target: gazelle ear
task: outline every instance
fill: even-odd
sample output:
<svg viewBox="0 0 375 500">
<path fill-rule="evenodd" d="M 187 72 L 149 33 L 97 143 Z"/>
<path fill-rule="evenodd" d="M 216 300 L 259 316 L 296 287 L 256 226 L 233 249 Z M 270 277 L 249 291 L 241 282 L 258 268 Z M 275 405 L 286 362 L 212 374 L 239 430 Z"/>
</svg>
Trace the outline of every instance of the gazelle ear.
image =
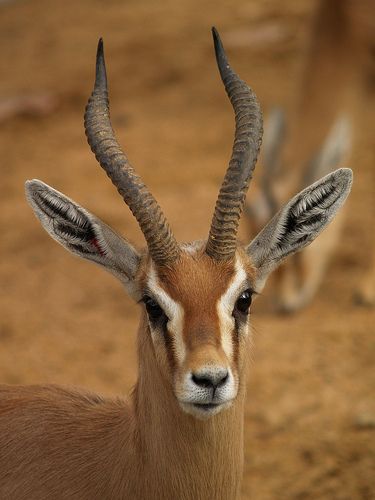
<svg viewBox="0 0 375 500">
<path fill-rule="evenodd" d="M 314 240 L 333 218 L 346 199 L 350 191 L 352 182 L 352 170 L 344 168 L 333 172 L 305 189 L 291 199 L 287 205 L 282 208 L 248 246 L 246 250 L 257 270 L 256 290 L 260 291 L 263 287 L 268 276 L 282 261 L 285 257 L 302 249 Z"/>
<path fill-rule="evenodd" d="M 67 249 L 73 253 L 103 266 L 122 282 L 133 297 L 138 299 L 137 291 L 134 280 L 140 261 L 140 256 L 134 248 L 99 219 L 67 197 L 39 180 L 26 181 L 25 189 L 27 199 L 37 217 L 50 236 Z"/>
</svg>

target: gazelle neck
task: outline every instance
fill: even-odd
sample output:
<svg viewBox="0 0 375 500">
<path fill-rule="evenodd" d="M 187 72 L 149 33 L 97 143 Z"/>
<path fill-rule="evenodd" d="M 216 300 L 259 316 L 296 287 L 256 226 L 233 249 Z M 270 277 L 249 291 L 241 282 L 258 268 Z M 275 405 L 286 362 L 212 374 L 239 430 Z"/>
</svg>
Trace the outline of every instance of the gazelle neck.
<svg viewBox="0 0 375 500">
<path fill-rule="evenodd" d="M 139 378 L 133 393 L 134 408 L 138 424 L 137 435 L 140 457 L 140 468 L 147 484 L 148 492 L 153 487 L 153 498 L 162 498 L 233 499 L 238 497 L 242 475 L 243 457 L 244 388 L 240 389 L 237 397 L 231 408 L 206 420 L 200 420 L 187 414 L 180 408 L 169 383 L 161 371 L 156 361 L 146 318 L 143 317 L 140 327 L 138 348 L 139 356 Z"/>
</svg>

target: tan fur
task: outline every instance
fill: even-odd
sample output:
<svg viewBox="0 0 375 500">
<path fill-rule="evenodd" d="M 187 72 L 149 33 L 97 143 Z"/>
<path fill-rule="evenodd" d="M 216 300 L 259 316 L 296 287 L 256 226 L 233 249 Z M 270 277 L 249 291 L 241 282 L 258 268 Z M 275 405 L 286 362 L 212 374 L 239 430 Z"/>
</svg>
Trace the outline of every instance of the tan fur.
<svg viewBox="0 0 375 500">
<path fill-rule="evenodd" d="M 138 336 L 139 378 L 129 399 L 108 399 L 79 390 L 54 386 L 0 387 L 0 498 L 12 500 L 77 499 L 83 500 L 108 499 L 231 499 L 238 498 L 243 466 L 243 421 L 248 341 L 245 337 L 239 342 L 240 356 L 236 369 L 240 382 L 237 396 L 230 408 L 206 420 L 200 420 L 182 411 L 172 389 L 173 379 L 169 366 L 161 365 L 156 355 L 147 316 L 143 310 Z M 233 263 L 214 263 L 199 251 L 195 256 L 187 254 L 171 269 L 158 269 L 161 285 L 178 301 L 184 304 L 188 312 L 184 332 L 189 353 L 196 352 L 192 365 L 206 362 L 210 359 L 223 361 L 223 353 L 217 341 L 217 318 L 212 305 L 225 290 L 233 273 Z M 144 262 L 138 278 L 140 282 L 144 281 L 150 263 Z M 248 269 L 253 271 L 248 261 Z"/>
</svg>

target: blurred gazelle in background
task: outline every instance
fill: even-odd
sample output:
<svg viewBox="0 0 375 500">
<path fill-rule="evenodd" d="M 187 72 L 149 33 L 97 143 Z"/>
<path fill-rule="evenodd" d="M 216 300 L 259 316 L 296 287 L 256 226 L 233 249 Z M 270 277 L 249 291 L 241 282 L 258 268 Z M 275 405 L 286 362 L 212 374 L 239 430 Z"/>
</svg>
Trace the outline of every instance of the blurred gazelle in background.
<svg viewBox="0 0 375 500">
<path fill-rule="evenodd" d="M 371 14 L 375 3 L 371 0 L 320 0 L 313 20 L 306 59 L 293 114 L 288 121 L 280 108 L 272 110 L 266 122 L 262 156 L 263 170 L 258 193 L 253 195 L 247 206 L 251 231 L 255 234 L 280 208 L 290 195 L 339 167 L 353 162 L 352 152 L 361 132 L 360 118 L 364 112 L 375 111 L 374 101 L 375 93 L 375 19 Z M 341 213 L 325 233 L 315 242 L 302 252 L 293 256 L 279 269 L 275 286 L 275 298 L 277 309 L 286 312 L 296 311 L 309 303 L 316 293 L 324 278 L 326 269 L 339 242 L 345 213 Z M 368 269 L 355 295 L 358 302 L 372 306 L 375 301 L 375 246 L 373 246 Z"/>
</svg>

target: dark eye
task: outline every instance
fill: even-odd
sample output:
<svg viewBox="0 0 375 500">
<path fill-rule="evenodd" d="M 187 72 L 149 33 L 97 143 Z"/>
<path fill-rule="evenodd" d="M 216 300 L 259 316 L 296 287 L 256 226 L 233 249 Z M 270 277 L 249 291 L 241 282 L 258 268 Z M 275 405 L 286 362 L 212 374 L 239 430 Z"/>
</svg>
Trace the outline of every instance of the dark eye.
<svg viewBox="0 0 375 500">
<path fill-rule="evenodd" d="M 147 312 L 149 317 L 151 321 L 155 322 L 163 318 L 167 319 L 165 314 L 163 310 L 156 301 L 149 296 L 144 296 L 143 299 L 142 299 L 146 307 Z"/>
<path fill-rule="evenodd" d="M 238 311 L 242 314 L 248 314 L 249 309 L 252 301 L 252 292 L 249 288 L 240 295 L 235 304 L 234 312 Z"/>
</svg>

